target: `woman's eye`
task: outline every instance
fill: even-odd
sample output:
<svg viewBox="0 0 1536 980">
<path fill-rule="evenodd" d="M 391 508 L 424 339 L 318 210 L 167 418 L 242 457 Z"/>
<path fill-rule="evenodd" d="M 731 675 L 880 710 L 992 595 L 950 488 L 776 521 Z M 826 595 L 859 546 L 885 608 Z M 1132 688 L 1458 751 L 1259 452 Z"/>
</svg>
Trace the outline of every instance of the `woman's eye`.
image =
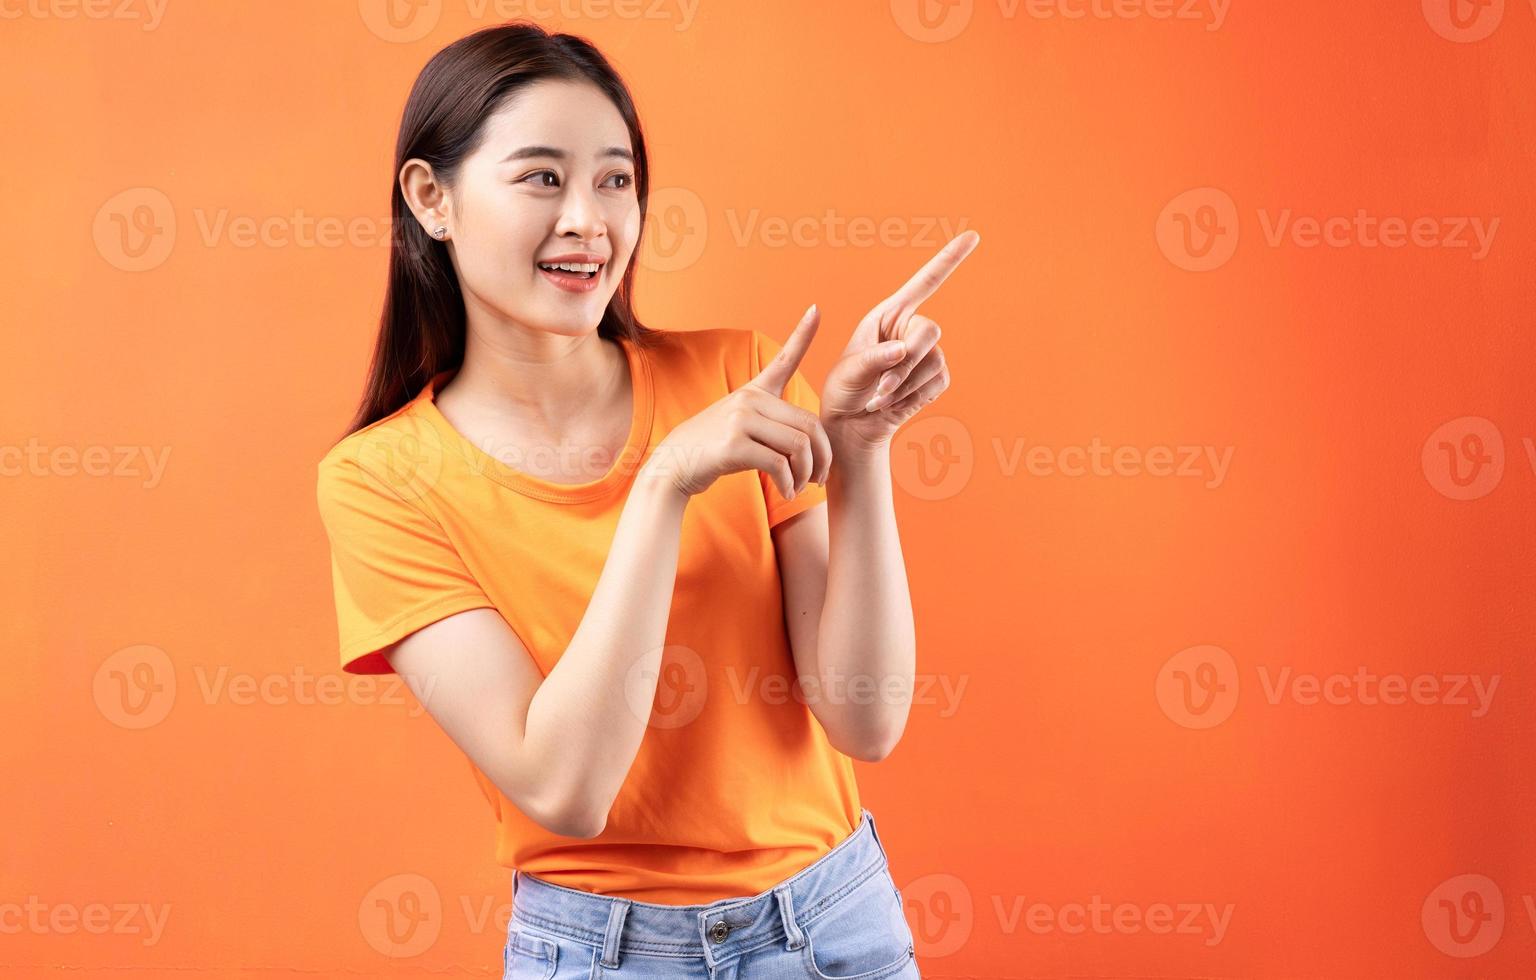
<svg viewBox="0 0 1536 980">
<path fill-rule="evenodd" d="M 556 183 L 541 183 L 537 186 L 548 188 L 558 185 L 558 176 L 553 171 L 543 170 L 529 174 L 519 180 L 525 182 L 546 176 L 553 179 Z M 633 175 L 623 172 L 613 174 L 609 178 L 610 182 L 616 179 L 620 182 L 616 185 L 616 189 L 629 189 L 634 183 Z"/>
</svg>

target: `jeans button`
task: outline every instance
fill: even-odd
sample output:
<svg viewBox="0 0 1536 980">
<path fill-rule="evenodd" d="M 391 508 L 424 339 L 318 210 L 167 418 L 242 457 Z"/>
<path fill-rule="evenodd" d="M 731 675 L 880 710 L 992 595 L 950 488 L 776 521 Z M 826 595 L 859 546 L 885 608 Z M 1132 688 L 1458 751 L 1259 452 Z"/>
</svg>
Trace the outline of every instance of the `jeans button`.
<svg viewBox="0 0 1536 980">
<path fill-rule="evenodd" d="M 729 926 L 722 920 L 716 922 L 712 928 L 710 933 L 711 939 L 716 943 L 724 942 L 729 930 Z"/>
</svg>

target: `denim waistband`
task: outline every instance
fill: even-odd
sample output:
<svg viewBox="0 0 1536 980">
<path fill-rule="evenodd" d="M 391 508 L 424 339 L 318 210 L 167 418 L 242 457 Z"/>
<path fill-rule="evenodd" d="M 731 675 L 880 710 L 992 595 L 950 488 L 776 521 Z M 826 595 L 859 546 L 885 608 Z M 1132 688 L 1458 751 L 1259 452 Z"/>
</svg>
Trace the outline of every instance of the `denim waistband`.
<svg viewBox="0 0 1536 980">
<path fill-rule="evenodd" d="M 637 952 L 654 956 L 703 957 L 712 968 L 768 943 L 780 943 L 793 950 L 803 944 L 802 927 L 870 876 L 887 867 L 888 857 L 876 830 L 873 813 L 862 807 L 859 827 L 809 866 L 755 896 L 723 899 L 705 905 L 666 905 L 592 893 L 558 885 L 514 869 L 512 919 L 601 949 L 601 964 L 608 969 L 618 968 L 623 952 Z"/>
</svg>

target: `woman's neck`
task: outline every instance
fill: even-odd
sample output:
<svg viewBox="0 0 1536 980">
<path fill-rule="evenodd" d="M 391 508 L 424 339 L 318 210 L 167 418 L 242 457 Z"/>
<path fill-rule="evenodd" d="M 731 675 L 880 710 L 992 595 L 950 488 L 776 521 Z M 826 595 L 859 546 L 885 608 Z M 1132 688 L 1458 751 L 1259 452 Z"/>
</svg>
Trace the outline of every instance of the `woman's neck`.
<svg viewBox="0 0 1536 980">
<path fill-rule="evenodd" d="M 627 358 L 618 343 L 606 341 L 595 332 L 577 337 L 535 332 L 504 342 L 479 342 L 470 336 L 463 365 L 436 396 L 440 406 L 446 402 L 484 417 L 517 425 L 521 429 L 558 438 L 591 428 L 621 396 L 628 386 Z"/>
</svg>

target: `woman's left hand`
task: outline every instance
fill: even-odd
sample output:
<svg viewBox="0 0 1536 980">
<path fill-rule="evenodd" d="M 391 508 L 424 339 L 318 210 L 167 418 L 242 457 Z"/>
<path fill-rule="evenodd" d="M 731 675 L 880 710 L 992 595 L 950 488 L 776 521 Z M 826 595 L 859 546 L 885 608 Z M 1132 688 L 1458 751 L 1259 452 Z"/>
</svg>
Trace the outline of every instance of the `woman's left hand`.
<svg viewBox="0 0 1536 980">
<path fill-rule="evenodd" d="M 915 312 L 919 304 L 929 298 L 980 242 L 979 233 L 968 230 L 950 241 L 903 286 L 868 312 L 854 331 L 838 362 L 829 371 L 821 393 L 821 421 L 838 452 L 882 449 L 901 426 L 950 386 L 950 371 L 938 342 L 941 332 L 936 322 Z"/>
</svg>

